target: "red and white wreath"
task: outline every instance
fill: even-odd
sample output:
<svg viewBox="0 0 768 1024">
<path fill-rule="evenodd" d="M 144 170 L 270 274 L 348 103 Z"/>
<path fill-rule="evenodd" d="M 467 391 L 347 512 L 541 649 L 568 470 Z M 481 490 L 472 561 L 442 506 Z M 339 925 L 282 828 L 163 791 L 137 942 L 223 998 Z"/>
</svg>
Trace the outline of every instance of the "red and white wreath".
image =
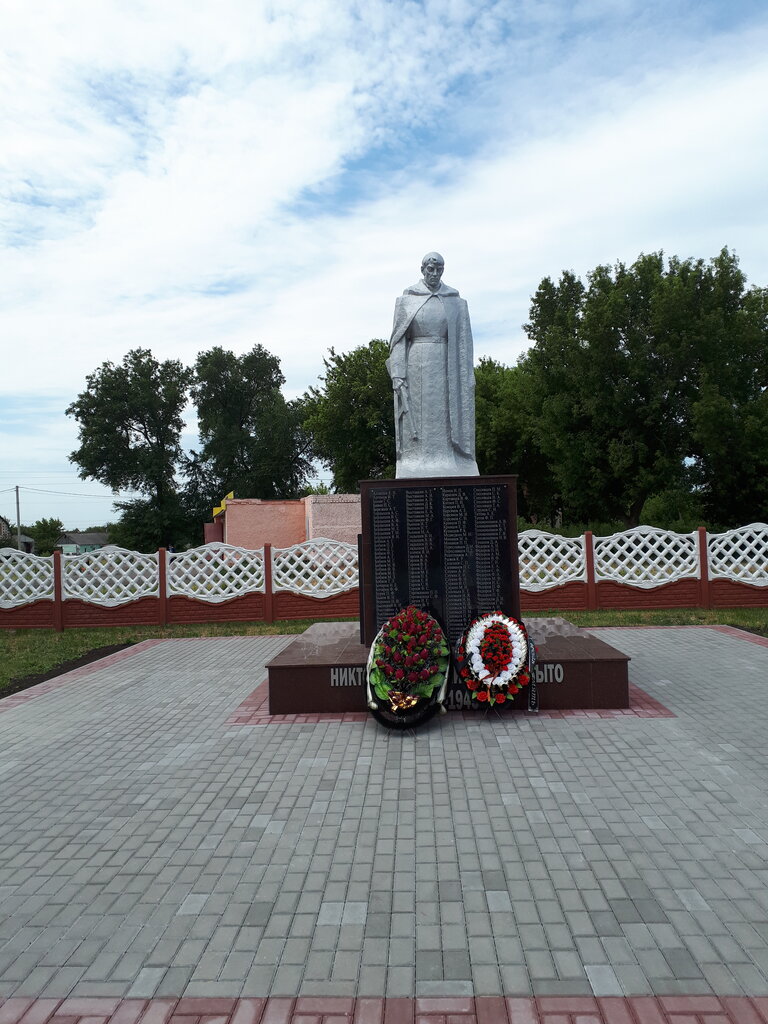
<svg viewBox="0 0 768 1024">
<path fill-rule="evenodd" d="M 525 628 L 521 622 L 500 612 L 494 612 L 481 616 L 472 622 L 461 638 L 457 653 L 460 676 L 475 700 L 491 705 L 504 703 L 531 681 L 528 669 L 528 638 Z"/>
</svg>

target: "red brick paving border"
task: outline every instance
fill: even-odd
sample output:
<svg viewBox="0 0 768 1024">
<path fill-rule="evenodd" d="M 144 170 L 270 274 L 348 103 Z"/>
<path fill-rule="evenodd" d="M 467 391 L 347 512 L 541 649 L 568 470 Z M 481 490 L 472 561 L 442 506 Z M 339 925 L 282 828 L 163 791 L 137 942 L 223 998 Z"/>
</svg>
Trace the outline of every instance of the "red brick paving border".
<svg viewBox="0 0 768 1024">
<path fill-rule="evenodd" d="M 226 725 L 268 725 L 288 723 L 317 723 L 325 721 L 363 722 L 369 719 L 368 712 L 322 713 L 311 713 L 292 715 L 271 715 L 269 711 L 267 680 L 264 680 L 226 720 Z M 550 719 L 577 718 L 593 720 L 632 717 L 653 718 L 677 716 L 635 684 L 629 683 L 630 707 L 621 709 L 579 709 L 545 710 L 536 713 L 535 717 Z M 478 719 L 483 716 L 483 712 L 470 710 L 465 712 L 455 711 L 449 714 Z M 504 711 L 496 713 L 500 716 L 521 714 L 525 712 Z"/>
<path fill-rule="evenodd" d="M 735 638 L 749 642 L 764 647 L 768 647 L 768 638 L 760 635 L 754 634 L 740 628 L 724 625 L 712 625 L 707 628 L 726 634 Z"/>
<path fill-rule="evenodd" d="M 256 688 L 236 709 L 226 720 L 226 725 L 266 725 L 288 723 L 316 723 L 324 721 L 365 722 L 371 716 L 366 712 L 311 713 L 288 715 L 283 714 L 271 715 L 269 711 L 268 695 L 268 682 L 266 677 Z"/>
<path fill-rule="evenodd" d="M 196 998 L 133 999 L 97 998 L 39 999 L 15 996 L 0 1002 L 0 1024 L 196 1024 L 768 1024 L 768 997 L 695 995 L 659 997 L 435 997 L 413 998 L 344 997 Z"/>
</svg>

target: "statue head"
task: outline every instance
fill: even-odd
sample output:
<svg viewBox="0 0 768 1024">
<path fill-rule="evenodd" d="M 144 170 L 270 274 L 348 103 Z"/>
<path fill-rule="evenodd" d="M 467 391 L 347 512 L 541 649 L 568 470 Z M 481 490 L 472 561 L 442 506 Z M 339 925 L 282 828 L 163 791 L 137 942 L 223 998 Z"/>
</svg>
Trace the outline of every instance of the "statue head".
<svg viewBox="0 0 768 1024">
<path fill-rule="evenodd" d="M 436 291 L 439 289 L 442 275 L 444 270 L 444 259 L 438 252 L 430 252 L 423 257 L 421 265 L 421 270 L 424 282 L 431 291 Z"/>
</svg>

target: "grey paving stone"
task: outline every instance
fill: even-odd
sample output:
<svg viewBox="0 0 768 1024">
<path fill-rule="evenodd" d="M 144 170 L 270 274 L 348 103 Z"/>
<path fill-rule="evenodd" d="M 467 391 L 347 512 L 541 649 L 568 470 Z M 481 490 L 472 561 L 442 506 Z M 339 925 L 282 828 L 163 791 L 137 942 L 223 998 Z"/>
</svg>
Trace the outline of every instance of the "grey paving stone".
<svg viewBox="0 0 768 1024">
<path fill-rule="evenodd" d="M 382 913 L 369 913 L 366 920 L 365 931 L 366 937 L 389 937 L 391 924 L 391 915 Z"/>
<path fill-rule="evenodd" d="M 192 893 L 185 898 L 177 912 L 179 914 L 199 914 L 204 908 L 210 894 Z"/>
<path fill-rule="evenodd" d="M 653 988 L 648 978 L 638 965 L 628 964 L 613 965 L 613 969 L 625 996 L 640 996 L 653 994 Z"/>
<path fill-rule="evenodd" d="M 140 971 L 127 993 L 128 998 L 150 998 L 154 996 L 166 972 L 165 968 L 146 967 Z"/>
<path fill-rule="evenodd" d="M 441 952 L 425 951 L 417 951 L 416 956 L 416 982 L 443 979 L 443 956 Z"/>
<path fill-rule="evenodd" d="M 473 996 L 474 992 L 473 983 L 469 980 L 456 980 L 445 979 L 438 981 L 416 981 L 416 996 L 421 997 L 450 997 Z"/>
<path fill-rule="evenodd" d="M 619 980 L 611 966 L 603 964 L 589 965 L 585 963 L 584 968 L 595 996 L 615 996 L 624 994 Z"/>
<path fill-rule="evenodd" d="M 331 902 L 333 901 L 327 901 L 320 904 L 317 921 L 318 925 L 340 925 L 344 908 L 344 901 Z"/>
<path fill-rule="evenodd" d="M 326 979 L 330 978 L 331 973 L 335 956 L 335 952 L 331 950 L 326 951 L 311 951 L 309 954 L 305 963 L 305 978 L 320 979 Z"/>
<path fill-rule="evenodd" d="M 270 994 L 277 996 L 294 996 L 300 991 L 303 978 L 303 966 L 297 965 L 281 964 L 276 970 L 270 986 Z"/>
<path fill-rule="evenodd" d="M 578 994 L 584 985 L 629 994 L 706 991 L 763 994 L 768 983 L 768 904 L 766 877 L 768 755 L 763 752 L 768 713 L 760 681 L 768 676 L 767 650 L 708 630 L 606 630 L 599 635 L 630 653 L 632 680 L 676 711 L 677 719 L 555 719 L 508 716 L 483 725 L 452 716 L 413 736 L 385 736 L 372 721 L 359 726 L 330 722 L 258 727 L 227 727 L 226 716 L 252 691 L 262 664 L 286 642 L 281 638 L 236 637 L 164 642 L 0 715 L 0 750 L 14 762 L 17 788 L 0 790 L 0 929 L 0 994 L 78 991 L 123 996 L 134 986 L 148 989 L 163 971 L 155 994 L 269 994 L 293 985 L 310 994 L 339 989 L 380 994 L 426 994 L 429 985 L 459 986 L 463 994 L 498 985 L 508 994 Z M 423 953 L 443 960 L 443 978 L 419 978 L 414 968 Z M 738 701 L 722 690 L 723 672 L 738 683 Z"/>
<path fill-rule="evenodd" d="M 389 950 L 388 962 L 391 967 L 413 965 L 415 960 L 415 943 L 412 938 L 403 936 L 403 937 L 394 938 L 390 943 Z"/>
<path fill-rule="evenodd" d="M 495 965 L 484 965 L 480 964 L 472 967 L 472 980 L 475 996 L 490 996 L 503 994 L 501 979 L 498 967 Z"/>
<path fill-rule="evenodd" d="M 414 967 L 404 965 L 391 967 L 387 970 L 387 979 L 385 993 L 387 997 L 408 996 L 413 996 L 415 993 L 415 986 Z"/>
<path fill-rule="evenodd" d="M 531 979 L 524 964 L 520 963 L 502 963 L 500 967 L 500 973 L 504 995 L 509 996 L 527 996 L 533 991 Z"/>
<path fill-rule="evenodd" d="M 554 951 L 552 955 L 557 975 L 561 980 L 572 979 L 583 979 L 585 972 L 584 965 L 579 956 L 573 951 Z"/>
</svg>

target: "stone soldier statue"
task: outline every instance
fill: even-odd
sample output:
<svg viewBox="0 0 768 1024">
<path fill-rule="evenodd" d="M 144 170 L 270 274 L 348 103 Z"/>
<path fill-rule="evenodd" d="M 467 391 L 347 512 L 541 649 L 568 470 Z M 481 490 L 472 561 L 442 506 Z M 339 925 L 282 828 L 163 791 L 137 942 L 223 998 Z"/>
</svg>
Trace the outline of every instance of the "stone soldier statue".
<svg viewBox="0 0 768 1024">
<path fill-rule="evenodd" d="M 444 261 L 440 253 L 430 252 L 421 261 L 422 280 L 410 287 L 397 299 L 387 368 L 393 383 L 397 456 L 396 477 L 478 476 L 478 468 L 475 459 L 475 423 L 473 345 L 467 304 L 457 290 L 442 283 Z"/>
</svg>

